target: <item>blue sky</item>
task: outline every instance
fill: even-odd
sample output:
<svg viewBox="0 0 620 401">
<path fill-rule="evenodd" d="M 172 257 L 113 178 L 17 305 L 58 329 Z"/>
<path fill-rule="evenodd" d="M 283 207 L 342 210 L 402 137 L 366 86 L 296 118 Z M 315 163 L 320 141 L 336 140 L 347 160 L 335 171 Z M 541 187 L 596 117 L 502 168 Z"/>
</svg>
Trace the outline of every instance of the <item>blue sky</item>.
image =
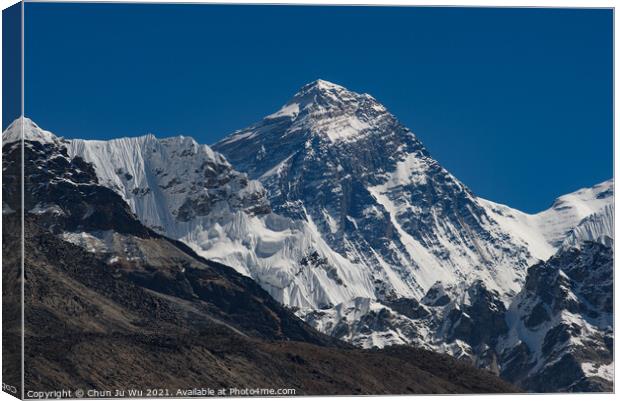
<svg viewBox="0 0 620 401">
<path fill-rule="evenodd" d="M 207 145 L 276 111 L 305 83 L 321 78 L 346 86 L 351 90 L 370 93 L 418 135 L 434 157 L 480 196 L 531 212 L 545 209 L 559 195 L 609 179 L 613 173 L 612 53 L 612 10 L 531 9 L 332 7 L 79 4 L 27 3 L 26 7 L 25 112 L 41 126 L 65 137 L 106 138 L 154 133 L 158 136 L 186 134 Z"/>
<path fill-rule="evenodd" d="M 21 4 L 17 3 L 12 6 L 2 10 L 2 58 L 3 62 L 2 75 L 2 96 L 3 100 L 2 105 L 3 129 L 21 114 L 21 50 L 22 46 L 21 39 Z"/>
</svg>

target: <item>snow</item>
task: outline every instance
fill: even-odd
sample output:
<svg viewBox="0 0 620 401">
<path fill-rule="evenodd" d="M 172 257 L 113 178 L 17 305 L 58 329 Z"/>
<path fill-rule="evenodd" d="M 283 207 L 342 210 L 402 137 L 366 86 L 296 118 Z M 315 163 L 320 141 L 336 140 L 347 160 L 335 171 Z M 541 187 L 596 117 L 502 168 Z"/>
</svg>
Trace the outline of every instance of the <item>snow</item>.
<svg viewBox="0 0 620 401">
<path fill-rule="evenodd" d="M 217 145 L 228 145 L 243 140 L 256 139 L 270 132 L 263 129 L 265 125 L 274 124 L 273 120 L 288 117 L 290 124 L 282 138 L 294 135 L 305 135 L 309 133 L 316 133 L 324 139 L 334 143 L 342 141 L 355 141 L 362 137 L 369 128 L 376 125 L 388 114 L 386 109 L 370 96 L 366 94 L 361 95 L 350 91 L 339 85 L 320 79 L 302 87 L 294 97 L 276 112 L 265 117 L 262 122 L 236 132 L 220 141 Z M 370 116 L 364 113 L 363 106 L 374 110 L 374 115 Z M 334 109 L 341 111 L 334 114 Z"/>
<path fill-rule="evenodd" d="M 63 215 L 64 211 L 57 205 L 53 204 L 52 205 L 48 205 L 36 204 L 32 209 L 28 210 L 28 213 L 40 215 L 49 213 L 59 215 Z"/>
<path fill-rule="evenodd" d="M 613 372 L 613 362 L 609 365 L 593 362 L 600 350 L 600 357 L 606 361 L 610 356 L 603 339 L 613 330 L 613 317 L 611 313 L 599 309 L 595 315 L 581 313 L 561 305 L 568 299 L 577 302 L 586 302 L 592 295 L 589 288 L 586 296 L 581 292 L 580 277 L 573 281 L 562 269 L 564 265 L 558 265 L 557 277 L 551 276 L 554 284 L 561 291 L 553 301 L 547 299 L 548 294 L 556 294 L 555 288 L 548 292 L 544 289 L 535 289 L 542 284 L 550 284 L 546 281 L 530 286 L 534 289 L 525 288 L 512 300 L 506 318 L 509 329 L 508 335 L 500 339 L 498 352 L 502 353 L 514 348 L 521 344 L 525 344 L 530 352 L 529 359 L 531 363 L 524 375 L 533 376 L 561 361 L 565 355 L 570 354 L 579 361 L 586 376 L 596 376 L 609 380 L 609 371 Z M 549 317 L 532 327 L 526 327 L 525 321 L 535 307 L 543 305 Z M 561 325 L 568 327 L 579 327 L 578 331 L 572 335 L 556 337 L 555 343 L 547 344 L 549 332 Z M 585 255 L 581 263 L 586 263 L 585 268 L 591 270 L 595 267 L 589 264 L 592 256 Z M 558 249 L 558 257 L 562 258 L 561 254 L 570 250 Z M 598 268 L 613 268 L 610 266 L 602 265 Z M 548 269 L 555 269 L 551 265 Z"/>
<path fill-rule="evenodd" d="M 63 139 L 57 137 L 52 133 L 42 129 L 30 119 L 26 117 L 19 118 L 12 122 L 3 133 L 2 138 L 4 144 L 22 140 L 35 141 L 41 143 L 55 143 L 60 141 Z"/>
<path fill-rule="evenodd" d="M 395 172 L 391 173 L 385 186 L 389 188 L 413 184 L 418 185 L 425 184 L 428 172 L 428 167 L 429 161 L 414 152 L 406 155 L 405 159 L 397 163 Z"/>
<path fill-rule="evenodd" d="M 377 347 L 382 348 L 393 345 L 411 344 L 412 340 L 403 332 L 404 328 L 415 328 L 421 338 L 430 339 L 432 336 L 427 327 L 399 314 L 390 308 L 372 299 L 364 297 L 356 297 L 348 301 L 337 305 L 332 308 L 315 313 L 311 312 L 308 316 L 300 313 L 301 318 L 311 319 L 313 325 L 320 331 L 330 334 L 340 325 L 345 324 L 349 326 L 349 330 L 343 339 L 355 345 L 365 348 Z M 373 313 L 377 314 L 383 311 L 387 311 L 395 319 L 391 327 L 380 329 L 376 327 L 371 331 L 367 330 L 359 330 L 357 327 L 362 319 Z M 423 348 L 430 349 L 429 343 L 421 341 L 415 343 L 415 345 Z"/>
<path fill-rule="evenodd" d="M 299 113 L 300 108 L 298 103 L 289 103 L 281 108 L 280 110 L 264 118 L 269 119 L 273 119 L 285 117 L 293 118 L 297 116 Z"/>
<path fill-rule="evenodd" d="M 551 244 L 548 241 L 543 228 L 541 228 L 539 220 L 535 215 L 531 215 L 509 207 L 505 205 L 500 204 L 480 198 L 477 200 L 484 206 L 491 218 L 499 224 L 503 231 L 510 235 L 512 238 L 526 246 L 532 256 L 530 263 L 534 263 L 537 260 L 545 260 L 552 256 L 555 252 L 555 247 Z"/>
<path fill-rule="evenodd" d="M 588 362 L 581 363 L 581 367 L 585 375 L 591 377 L 599 377 L 610 382 L 614 382 L 614 362 L 607 364 L 592 363 Z"/>
<path fill-rule="evenodd" d="M 449 266 L 438 262 L 435 257 L 408 233 L 401 226 L 396 217 L 401 212 L 385 194 L 387 188 L 385 184 L 380 186 L 368 188 L 371 193 L 377 200 L 386 209 L 389 214 L 390 220 L 398 232 L 407 250 L 409 260 L 415 260 L 416 280 L 421 286 L 415 294 L 419 299 L 437 281 L 441 281 L 447 283 L 454 283 L 458 281 Z M 387 268 L 388 275 L 392 278 L 392 282 L 398 290 L 399 294 L 410 292 L 407 285 L 401 281 L 391 268 Z M 387 181 L 394 182 L 394 178 Z"/>
<path fill-rule="evenodd" d="M 328 211 L 324 210 L 323 209 L 322 213 L 328 224 L 330 232 L 333 234 L 337 233 L 340 229 L 339 224 L 329 213 Z"/>
<path fill-rule="evenodd" d="M 549 242 L 556 247 L 560 245 L 570 230 L 586 217 L 602 210 L 605 206 L 613 203 L 613 197 L 614 181 L 611 179 L 590 188 L 584 188 L 569 194 L 559 197 L 553 204 L 551 208 L 535 215 L 538 225 Z"/>
<path fill-rule="evenodd" d="M 599 328 L 586 320 L 580 315 L 569 312 L 564 310 L 557 314 L 553 315 L 551 320 L 543 322 L 542 324 L 532 329 L 526 327 L 523 323 L 522 316 L 525 316 L 527 312 L 523 309 L 519 310 L 518 306 L 520 302 L 516 301 L 511 308 L 508 315 L 507 322 L 510 329 L 509 333 L 502 341 L 501 347 L 508 349 L 522 343 L 526 344 L 531 353 L 530 360 L 536 363 L 529 369 L 530 375 L 556 363 L 567 353 L 571 352 L 573 349 L 583 347 L 584 343 L 582 339 L 595 338 L 599 337 L 601 332 Z M 579 337 L 572 336 L 554 345 L 553 349 L 549 357 L 545 357 L 542 352 L 546 337 L 550 330 L 561 324 L 570 325 L 574 325 L 580 328 L 581 332 Z M 604 374 L 604 370 L 599 373 Z M 613 371 L 613 362 L 611 367 Z M 589 373 L 584 370 L 587 375 Z"/>
<path fill-rule="evenodd" d="M 253 137 L 256 136 L 256 132 L 250 131 L 238 131 L 221 141 L 221 143 L 226 143 L 228 144 L 236 142 L 244 139 L 248 139 Z"/>
<path fill-rule="evenodd" d="M 202 165 L 215 164 L 230 168 L 225 159 L 205 145 L 199 145 L 191 138 L 182 136 L 158 140 L 153 134 L 138 137 L 114 139 L 109 141 L 81 140 L 72 140 L 66 145 L 71 156 L 80 156 L 94 165 L 100 183 L 118 192 L 128 203 L 146 225 L 166 227 L 174 221 L 173 212 L 178 211 L 186 200 L 185 194 L 189 191 L 194 181 L 203 173 L 198 170 Z M 197 189 L 196 196 L 207 193 L 206 189 Z M 242 189 L 229 187 L 229 191 Z M 142 194 L 147 188 L 149 193 Z"/>
<path fill-rule="evenodd" d="M 275 166 L 271 169 L 264 173 L 260 178 L 263 179 L 267 179 L 272 176 L 278 176 L 285 168 L 289 162 L 292 157 L 292 155 L 291 155 Z"/>
<path fill-rule="evenodd" d="M 360 133 L 369 128 L 369 124 L 362 121 L 358 118 L 352 117 L 347 117 L 345 118 L 334 118 L 324 125 L 316 125 L 315 129 L 325 133 L 326 136 L 333 142 L 359 137 Z"/>
<path fill-rule="evenodd" d="M 437 162 L 423 155 L 412 153 L 397 163 L 395 171 L 386 175 L 385 184 L 367 188 L 374 197 L 387 211 L 391 221 L 398 233 L 400 240 L 405 246 L 407 254 L 402 257 L 409 260 L 415 273 L 415 279 L 419 287 L 414 293 L 419 300 L 438 280 L 450 286 L 462 282 L 472 283 L 476 279 L 482 279 L 489 289 L 494 289 L 506 296 L 516 293 L 520 288 L 525 272 L 516 268 L 513 261 L 496 255 L 497 251 L 479 242 L 474 250 L 453 241 L 452 229 L 447 221 L 436 222 L 438 228 L 436 248 L 443 250 L 450 256 L 447 260 L 432 253 L 428 246 L 423 245 L 404 229 L 399 219 L 410 211 L 418 210 L 404 193 L 404 187 L 426 184 L 430 166 Z M 488 260 L 494 260 L 493 265 L 482 269 L 474 269 L 478 266 L 484 266 Z M 488 230 L 495 232 L 498 228 L 490 224 Z M 396 281 L 395 285 L 401 289 L 398 293 L 402 293 L 402 284 Z M 476 241 L 476 235 L 470 232 L 472 240 Z"/>
<path fill-rule="evenodd" d="M 579 248 L 584 241 L 592 241 L 602 243 L 609 246 L 613 246 L 614 230 L 614 208 L 613 204 L 608 204 L 599 211 L 584 218 L 576 227 L 571 230 L 569 234 L 563 242 L 560 248 L 568 248 L 570 247 Z"/>
<path fill-rule="evenodd" d="M 79 232 L 65 232 L 61 234 L 61 238 L 66 241 L 83 248 L 92 253 L 105 253 L 110 252 L 113 247 L 114 238 L 116 234 L 115 232 L 109 230 L 95 233 Z"/>
<path fill-rule="evenodd" d="M 347 89 L 344 87 L 326 80 L 320 79 L 318 79 L 309 85 L 314 86 L 322 90 L 336 90 L 343 91 Z"/>
</svg>

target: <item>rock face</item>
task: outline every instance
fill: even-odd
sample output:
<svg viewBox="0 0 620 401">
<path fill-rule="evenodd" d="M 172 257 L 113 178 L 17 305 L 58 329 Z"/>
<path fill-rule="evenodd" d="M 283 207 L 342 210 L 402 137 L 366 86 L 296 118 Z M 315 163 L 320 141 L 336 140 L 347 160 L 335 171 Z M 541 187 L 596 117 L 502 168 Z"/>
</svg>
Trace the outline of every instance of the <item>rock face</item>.
<svg viewBox="0 0 620 401">
<path fill-rule="evenodd" d="M 410 348 L 369 351 L 357 349 L 316 331 L 276 301 L 254 281 L 226 266 L 202 258 L 182 243 L 165 237 L 143 225 L 118 193 L 100 184 L 93 166 L 82 159 L 68 155 L 65 141 L 55 137 L 46 142 L 29 135 L 24 142 L 25 199 L 24 204 L 25 262 L 25 390 L 47 391 L 62 388 L 78 388 L 104 390 L 111 388 L 168 388 L 171 396 L 184 396 L 175 390 L 192 388 L 197 385 L 214 388 L 294 388 L 298 394 L 343 394 L 505 392 L 516 389 L 496 377 L 440 355 Z M 6 141 L 3 147 L 3 177 L 8 184 L 18 181 L 21 171 L 21 141 Z M 15 185 L 4 185 L 3 221 L 5 228 L 19 227 L 21 220 Z M 20 247 L 21 230 L 4 230 L 3 251 Z M 3 272 L 3 279 L 14 279 L 19 273 L 19 263 L 11 263 Z M 251 206 L 246 213 L 258 213 Z M 307 263 L 321 262 L 310 257 Z M 451 373 L 461 376 L 455 382 Z"/>
<path fill-rule="evenodd" d="M 79 157 L 92 164 L 99 183 L 118 194 L 145 225 L 159 233 L 182 241 L 203 257 L 221 262 L 254 279 L 261 287 L 319 331 L 365 348 L 410 344 L 452 355 L 511 379 L 528 389 L 538 389 L 530 378 L 542 372 L 530 366 L 538 351 L 515 336 L 515 324 L 524 319 L 531 323 L 544 316 L 541 308 L 526 309 L 515 319 L 515 299 L 529 299 L 534 293 L 523 294 L 525 282 L 532 280 L 526 269 L 563 251 L 580 248 L 587 239 L 609 245 L 613 237 L 613 180 L 560 197 L 548 210 L 532 215 L 475 196 L 468 188 L 438 164 L 412 132 L 403 125 L 370 95 L 354 93 L 340 86 L 320 80 L 304 86 L 282 109 L 247 128 L 230 135 L 210 148 L 185 137 L 158 139 L 152 136 L 105 141 L 63 140 L 69 157 Z M 66 234 L 66 239 L 94 249 L 106 249 L 111 239 L 101 235 L 95 238 Z M 29 136 L 43 142 L 61 141 L 29 121 Z M 568 385 L 550 384 L 547 390 L 575 388 Z"/>
<path fill-rule="evenodd" d="M 514 299 L 506 318 L 511 327 L 510 332 L 503 340 L 502 362 L 502 377 L 536 392 L 557 391 L 613 391 L 613 249 L 607 245 L 586 240 L 577 247 L 562 249 L 546 262 L 541 262 L 531 267 L 523 289 Z"/>
</svg>

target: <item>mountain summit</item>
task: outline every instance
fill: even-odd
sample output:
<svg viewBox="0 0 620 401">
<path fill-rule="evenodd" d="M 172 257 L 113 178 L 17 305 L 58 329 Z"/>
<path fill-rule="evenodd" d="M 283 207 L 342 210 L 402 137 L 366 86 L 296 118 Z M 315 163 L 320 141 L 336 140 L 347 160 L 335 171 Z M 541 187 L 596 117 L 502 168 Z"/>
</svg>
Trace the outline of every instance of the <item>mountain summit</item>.
<svg viewBox="0 0 620 401">
<path fill-rule="evenodd" d="M 267 149 L 273 151 L 275 146 L 282 143 L 284 138 L 293 146 L 297 146 L 314 135 L 324 142 L 336 143 L 346 141 L 354 141 L 366 135 L 372 127 L 381 125 L 388 115 L 387 110 L 368 94 L 360 94 L 350 91 L 343 87 L 323 80 L 317 80 L 302 87 L 284 106 L 274 113 L 266 117 L 263 121 L 248 128 L 237 132 L 221 141 L 219 145 L 226 145 L 233 146 L 238 141 L 243 139 L 256 138 L 261 145 L 257 150 L 257 157 L 263 157 Z M 272 135 L 278 132 L 282 137 Z"/>
<path fill-rule="evenodd" d="M 302 104 L 308 104 L 317 101 L 317 98 L 326 98 L 330 97 L 334 100 L 338 100 L 338 98 L 348 95 L 355 95 L 351 91 L 340 85 L 320 79 L 318 79 L 301 87 L 299 91 L 294 96 L 292 100 Z"/>
<path fill-rule="evenodd" d="M 361 95 L 351 91 L 342 86 L 326 81 L 319 79 L 303 86 L 279 111 L 266 118 L 275 118 L 286 117 L 295 118 L 299 115 L 307 114 L 329 109 L 334 113 L 338 111 L 345 112 L 354 112 L 360 105 L 360 100 L 373 98 L 366 94 Z"/>
</svg>

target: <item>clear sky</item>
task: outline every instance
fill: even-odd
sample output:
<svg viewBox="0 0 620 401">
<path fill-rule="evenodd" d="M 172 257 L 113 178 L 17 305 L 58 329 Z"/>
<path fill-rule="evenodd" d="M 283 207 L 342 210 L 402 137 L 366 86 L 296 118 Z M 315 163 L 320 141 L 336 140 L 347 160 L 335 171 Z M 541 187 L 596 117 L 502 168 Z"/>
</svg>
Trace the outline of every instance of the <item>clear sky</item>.
<svg viewBox="0 0 620 401">
<path fill-rule="evenodd" d="M 207 145 L 272 113 L 285 103 L 303 84 L 320 78 L 337 83 L 355 91 L 370 93 L 418 135 L 436 159 L 480 196 L 534 213 L 548 207 L 556 196 L 611 178 L 613 173 L 612 10 L 593 10 L 255 6 L 150 5 L 26 3 L 25 113 L 43 127 L 65 137 L 104 138 L 141 135 L 150 131 L 158 136 L 188 135 Z"/>
</svg>

